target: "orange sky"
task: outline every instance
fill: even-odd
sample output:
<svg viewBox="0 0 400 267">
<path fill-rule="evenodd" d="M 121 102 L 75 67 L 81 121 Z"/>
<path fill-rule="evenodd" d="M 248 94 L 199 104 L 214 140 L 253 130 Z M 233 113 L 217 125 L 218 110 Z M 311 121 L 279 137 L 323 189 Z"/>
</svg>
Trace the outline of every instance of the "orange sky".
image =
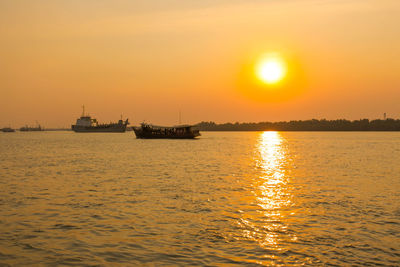
<svg viewBox="0 0 400 267">
<path fill-rule="evenodd" d="M 97 0 L 47 0 L 5 0 L 0 2 L 0 127 L 7 126 L 18 127 L 38 121 L 46 127 L 69 127 L 80 114 L 82 105 L 102 123 L 119 119 L 121 113 L 136 125 L 143 120 L 158 124 L 174 124 L 178 122 L 179 110 L 182 110 L 182 122 L 191 123 L 202 121 L 230 122 L 241 121 L 271 121 L 318 118 L 337 119 L 382 118 L 384 111 L 391 117 L 400 118 L 400 1 L 396 0 L 187 0 L 115 0 L 111 1 Z M 256 85 L 251 68 L 264 53 L 278 52 L 287 63 L 290 75 L 280 87 L 271 89 Z"/>
</svg>

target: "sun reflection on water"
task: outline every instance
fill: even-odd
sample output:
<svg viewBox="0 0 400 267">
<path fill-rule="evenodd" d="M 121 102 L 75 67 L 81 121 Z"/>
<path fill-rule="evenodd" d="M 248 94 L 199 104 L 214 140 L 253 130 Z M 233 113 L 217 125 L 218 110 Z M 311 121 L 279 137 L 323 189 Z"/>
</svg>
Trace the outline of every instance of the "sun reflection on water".
<svg viewBox="0 0 400 267">
<path fill-rule="evenodd" d="M 279 251 L 284 249 L 281 242 L 288 239 L 295 240 L 295 236 L 289 233 L 287 223 L 289 214 L 288 209 L 291 205 L 291 195 L 288 190 L 288 181 L 287 172 L 288 164 L 284 139 L 279 132 L 271 131 L 260 133 L 255 149 L 254 161 L 256 169 L 256 177 L 253 178 L 252 189 L 253 198 L 252 208 L 247 213 L 243 215 L 239 223 L 243 230 L 243 236 L 248 239 L 258 242 L 262 247 Z"/>
<path fill-rule="evenodd" d="M 257 160 L 257 167 L 261 169 L 261 183 L 258 187 L 260 196 L 256 197 L 259 201 L 259 206 L 267 210 L 278 209 L 282 207 L 283 196 L 282 187 L 286 184 L 284 164 L 285 158 L 285 152 L 282 146 L 282 138 L 278 132 L 262 132 L 257 148 L 260 156 Z"/>
</svg>

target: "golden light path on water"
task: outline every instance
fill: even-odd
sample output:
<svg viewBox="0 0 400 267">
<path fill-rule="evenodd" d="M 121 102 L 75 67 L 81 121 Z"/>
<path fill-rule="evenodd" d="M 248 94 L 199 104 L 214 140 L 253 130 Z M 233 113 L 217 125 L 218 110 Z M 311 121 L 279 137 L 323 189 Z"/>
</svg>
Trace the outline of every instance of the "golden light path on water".
<svg viewBox="0 0 400 267">
<path fill-rule="evenodd" d="M 271 131 L 260 133 L 254 152 L 254 163 L 257 170 L 257 176 L 253 180 L 253 199 L 252 203 L 253 207 L 250 211 L 243 215 L 239 223 L 243 231 L 243 236 L 248 239 L 259 243 L 259 246 L 272 252 L 276 252 L 265 256 L 267 260 L 272 260 L 278 257 L 276 254 L 283 253 L 288 247 L 281 242 L 286 242 L 295 241 L 297 238 L 295 234 L 288 231 L 288 225 L 290 215 L 289 208 L 292 204 L 292 196 L 288 187 L 287 167 L 288 162 L 284 140 L 279 132 Z"/>
</svg>

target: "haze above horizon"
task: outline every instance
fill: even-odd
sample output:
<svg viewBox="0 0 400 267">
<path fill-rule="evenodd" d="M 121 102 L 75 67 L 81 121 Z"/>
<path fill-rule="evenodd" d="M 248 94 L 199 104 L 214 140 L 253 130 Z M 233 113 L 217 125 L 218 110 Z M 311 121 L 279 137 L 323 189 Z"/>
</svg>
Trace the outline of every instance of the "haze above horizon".
<svg viewBox="0 0 400 267">
<path fill-rule="evenodd" d="M 102 122 L 117 121 L 121 114 L 135 124 L 145 120 L 157 124 L 176 124 L 181 110 L 183 123 L 196 123 L 201 121 L 234 122 L 301 120 L 315 118 L 338 119 L 381 118 L 384 111 L 390 117 L 399 118 L 400 80 L 400 2 L 393 0 L 374 1 L 370 0 L 329 0 L 269 1 L 253 0 L 187 1 L 169 0 L 129 1 L 125 0 L 51 1 L 6 0 L 0 2 L 0 127 L 7 126 L 18 127 L 25 124 L 34 125 L 36 121 L 48 128 L 69 126 L 81 113 L 81 105 L 85 105 L 88 112 Z"/>
</svg>

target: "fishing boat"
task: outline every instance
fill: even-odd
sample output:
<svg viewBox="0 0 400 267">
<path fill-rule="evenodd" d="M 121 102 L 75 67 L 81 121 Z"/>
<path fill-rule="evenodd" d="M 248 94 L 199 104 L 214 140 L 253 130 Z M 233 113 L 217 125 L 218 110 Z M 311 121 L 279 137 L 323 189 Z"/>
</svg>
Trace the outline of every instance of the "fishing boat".
<svg viewBox="0 0 400 267">
<path fill-rule="evenodd" d="M 161 126 L 157 126 L 145 123 L 141 123 L 140 127 L 133 127 L 134 132 L 136 136 L 136 138 L 141 139 L 193 139 L 201 135 L 198 129 L 194 129 L 192 125 L 181 125 L 169 127 Z"/>
<path fill-rule="evenodd" d="M 77 119 L 76 124 L 71 126 L 72 130 L 76 132 L 115 132 L 120 133 L 125 132 L 128 124 L 129 124 L 128 119 L 124 121 L 122 120 L 122 116 L 121 118 L 117 123 L 113 123 L 103 124 L 98 123 L 97 119 L 93 118 L 85 113 L 85 110 L 83 105 L 83 112 L 80 118 Z"/>
</svg>

